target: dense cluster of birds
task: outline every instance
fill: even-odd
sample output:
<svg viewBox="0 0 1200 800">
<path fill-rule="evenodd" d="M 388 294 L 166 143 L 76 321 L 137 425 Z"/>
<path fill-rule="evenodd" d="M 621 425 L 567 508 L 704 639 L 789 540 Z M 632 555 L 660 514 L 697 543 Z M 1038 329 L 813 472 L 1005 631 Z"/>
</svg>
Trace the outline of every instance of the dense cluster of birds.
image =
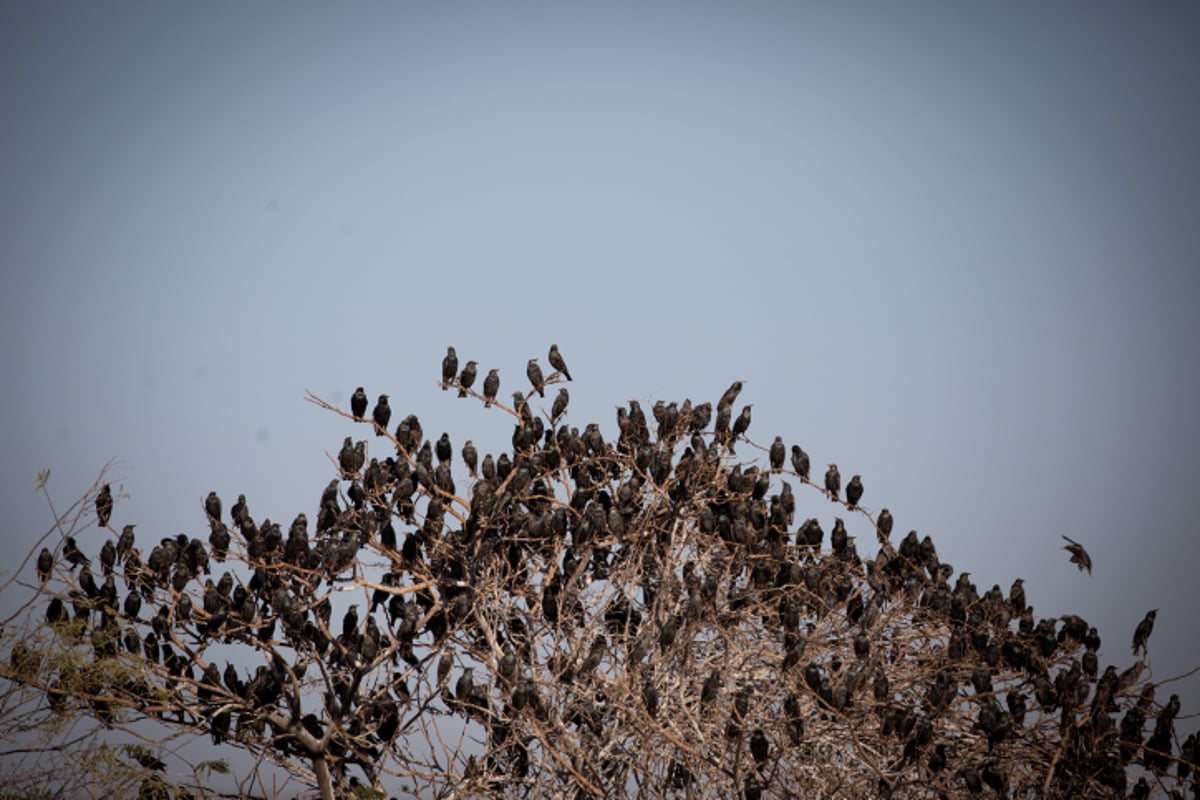
<svg viewBox="0 0 1200 800">
<path fill-rule="evenodd" d="M 362 386 L 351 395 L 349 416 L 386 440 L 386 456 L 368 455 L 368 441 L 346 436 L 337 460 L 340 472 L 321 493 L 312 524 L 302 512 L 288 526 L 252 516 L 243 494 L 227 513 L 214 491 L 202 503 L 209 535 L 164 537 L 145 549 L 129 523 L 99 548 L 98 571 L 71 536 L 35 560 L 38 582 L 62 581 L 45 614 L 51 626 L 90 649 L 96 662 L 123 659 L 135 669 L 64 671 L 45 678 L 48 703 L 59 708 L 74 697 L 109 724 L 139 714 L 204 731 L 282 761 L 322 761 L 342 793 L 362 776 L 374 786 L 397 774 L 483 796 L 606 795 L 805 796 L 841 780 L 840 793 L 894 797 L 1115 797 L 1200 791 L 1193 769 L 1200 752 L 1194 736 L 1177 745 L 1178 695 L 1159 705 L 1155 684 L 1141 680 L 1156 611 L 1149 612 L 1133 636 L 1133 666 L 1099 668 L 1099 632 L 1077 615 L 1036 618 L 1018 578 L 1006 595 L 996 585 L 984 592 L 939 558 L 931 537 L 912 531 L 893 544 L 893 514 L 864 510 L 861 475 L 843 483 L 836 463 L 815 484 L 808 453 L 776 435 L 762 464 L 736 459 L 752 420 L 749 403 L 734 411 L 743 383 L 734 382 L 715 403 L 656 402 L 648 417 L 637 400 L 617 409 L 616 438 L 565 423 L 568 391 L 561 387 L 548 414 L 533 411 L 532 398 L 571 376 L 557 346 L 550 346 L 548 377 L 533 358 L 527 363 L 528 390 L 513 395 L 511 451 L 481 458 L 470 440 L 457 453 L 447 432 L 430 441 L 414 413 L 391 430 L 389 395 L 380 394 L 370 414 Z M 798 521 L 794 480 L 868 522 L 880 545 L 874 558 L 862 558 L 843 518 L 835 516 L 828 537 L 816 516 Z M 438 715 L 461 718 L 484 731 L 479 750 L 439 760 L 433 738 L 422 748 L 408 738 Z M 452 346 L 441 364 L 440 387 L 498 406 L 499 370 L 489 369 L 478 394 L 476 361 L 462 367 Z M 94 500 L 97 523 L 108 531 L 115 504 L 107 483 Z M 261 661 L 251 672 L 216 654 L 238 646 Z M 335 620 L 334 601 L 346 586 L 364 593 Z M 469 477 L 469 499 L 463 499 L 453 473 L 457 455 Z M 1073 563 L 1092 566 L 1082 547 L 1070 541 Z"/>
</svg>

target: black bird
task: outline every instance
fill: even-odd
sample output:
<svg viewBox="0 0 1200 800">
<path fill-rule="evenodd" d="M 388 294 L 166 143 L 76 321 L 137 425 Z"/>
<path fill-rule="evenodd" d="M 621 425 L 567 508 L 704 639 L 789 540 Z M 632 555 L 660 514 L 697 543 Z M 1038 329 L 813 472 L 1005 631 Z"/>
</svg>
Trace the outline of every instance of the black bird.
<svg viewBox="0 0 1200 800">
<path fill-rule="evenodd" d="M 483 388 L 483 392 L 485 400 L 485 407 L 489 407 L 494 402 L 499 389 L 500 383 L 498 375 L 498 369 L 490 369 L 484 381 Z"/>
<path fill-rule="evenodd" d="M 1092 569 L 1092 563 L 1090 557 L 1083 546 L 1068 537 L 1064 535 L 1062 538 L 1069 543 L 1063 548 L 1071 553 L 1070 562 L 1078 565 L 1080 571 L 1086 570 L 1090 576 Z"/>
<path fill-rule="evenodd" d="M 110 485 L 106 483 L 101 488 L 95 502 L 95 508 L 97 515 L 99 527 L 107 527 L 113 508 L 113 498 L 111 494 Z"/>
<path fill-rule="evenodd" d="M 449 386 L 453 382 L 458 371 L 458 361 L 454 346 L 447 347 L 447 354 L 444 358 L 442 364 L 442 382 L 441 387 L 443 391 L 447 390 Z"/>
<path fill-rule="evenodd" d="M 86 567 L 90 566 L 90 559 L 79 550 L 73 537 L 67 536 L 64 542 L 63 549 L 63 555 L 70 565 L 72 569 L 76 566 L 82 566 Z"/>
<path fill-rule="evenodd" d="M 473 361 L 468 361 L 458 378 L 459 388 L 458 397 L 467 397 L 467 389 L 471 388 L 477 376 L 477 362 Z"/>
<path fill-rule="evenodd" d="M 467 440 L 462 449 L 462 457 L 469 470 L 471 478 L 478 478 L 477 472 L 478 454 L 476 449 L 471 440 Z"/>
<path fill-rule="evenodd" d="M 52 552 L 47 548 L 43 548 L 39 554 L 36 564 L 36 571 L 40 582 L 44 584 L 50 576 L 54 562 Z"/>
<path fill-rule="evenodd" d="M 351 400 L 351 409 L 354 417 L 359 419 L 364 418 L 369 401 L 363 386 L 359 386 L 352 395 Z"/>
<path fill-rule="evenodd" d="M 846 487 L 846 496 L 849 509 L 855 509 L 863 493 L 863 487 L 860 476 L 856 474 L 851 479 Z"/>
<path fill-rule="evenodd" d="M 447 431 L 443 433 L 435 444 L 435 453 L 439 463 L 446 463 L 450 461 L 452 457 L 452 445 Z"/>
<path fill-rule="evenodd" d="M 808 480 L 810 471 L 810 460 L 808 454 L 803 451 L 801 447 L 797 445 L 793 445 L 791 449 L 791 462 L 796 473 L 804 480 Z"/>
<path fill-rule="evenodd" d="M 772 470 L 778 470 L 782 469 L 784 463 L 786 452 L 786 447 L 781 436 L 776 436 L 769 450 L 769 459 Z"/>
<path fill-rule="evenodd" d="M 134 530 L 135 524 L 127 524 L 123 528 L 116 545 L 116 552 L 118 561 L 124 563 L 132 550 L 135 542 Z"/>
<path fill-rule="evenodd" d="M 357 470 L 355 469 L 356 459 L 355 447 L 351 437 L 347 436 L 339 453 L 339 465 L 344 473 L 348 475 L 354 474 Z"/>
<path fill-rule="evenodd" d="M 566 387 L 561 387 L 553 403 L 551 413 L 552 422 L 557 422 L 566 411 L 569 400 L 569 394 Z"/>
<path fill-rule="evenodd" d="M 373 419 L 377 425 L 376 436 L 384 436 L 391 417 L 391 410 L 388 401 L 388 394 L 381 394 L 373 410 Z"/>
<path fill-rule="evenodd" d="M 701 703 L 707 703 L 713 700 L 717 697 L 721 683 L 721 677 L 719 669 L 715 669 L 706 680 L 702 687 L 700 698 Z"/>
<path fill-rule="evenodd" d="M 563 358 L 558 349 L 557 344 L 552 344 L 549 353 L 549 363 L 555 370 L 562 373 L 569 381 L 573 380 Z"/>
<path fill-rule="evenodd" d="M 204 506 L 207 516 L 213 521 L 220 521 L 222 513 L 222 506 L 220 498 L 215 491 L 210 491 L 205 500 Z"/>
<path fill-rule="evenodd" d="M 102 569 L 103 575 L 111 575 L 116 561 L 116 549 L 111 539 L 106 540 L 99 553 L 99 558 Z"/>
<path fill-rule="evenodd" d="M 735 439 L 745 433 L 748 428 L 751 421 L 751 410 L 752 404 L 748 404 L 744 406 L 736 420 L 732 422 L 732 434 Z M 729 451 L 733 452 L 732 445 Z"/>
<path fill-rule="evenodd" d="M 531 358 L 527 365 L 527 376 L 533 387 L 538 392 L 539 396 L 544 397 L 544 377 L 542 371 L 535 358 Z"/>
<path fill-rule="evenodd" d="M 1137 626 L 1133 638 L 1133 654 L 1137 655 L 1139 650 L 1145 653 L 1148 640 L 1152 632 L 1157 610 L 1157 609 L 1148 612 L 1143 619 Z"/>
<path fill-rule="evenodd" d="M 231 539 L 228 529 L 223 523 L 219 522 L 213 525 L 209 539 L 214 558 L 219 562 L 223 562 L 226 558 Z"/>
<path fill-rule="evenodd" d="M 768 759 L 769 751 L 769 741 L 762 728 L 756 728 L 751 735 L 749 744 L 750 752 L 756 763 L 761 764 Z"/>
<path fill-rule="evenodd" d="M 830 493 L 832 501 L 838 501 L 841 487 L 841 481 L 839 472 L 836 464 L 829 464 L 828 469 L 825 475 L 825 488 Z"/>
<path fill-rule="evenodd" d="M 887 541 L 894 524 L 894 520 L 889 510 L 885 507 L 880 512 L 876 521 L 876 525 L 881 544 Z"/>
<path fill-rule="evenodd" d="M 357 631 L 358 623 L 357 604 L 351 604 L 343 618 L 342 631 L 342 636 L 348 638 L 353 636 Z"/>
<path fill-rule="evenodd" d="M 718 403 L 718 408 L 721 406 L 731 406 L 735 402 L 738 395 L 742 389 L 742 381 L 735 381 L 725 392 Z"/>
</svg>

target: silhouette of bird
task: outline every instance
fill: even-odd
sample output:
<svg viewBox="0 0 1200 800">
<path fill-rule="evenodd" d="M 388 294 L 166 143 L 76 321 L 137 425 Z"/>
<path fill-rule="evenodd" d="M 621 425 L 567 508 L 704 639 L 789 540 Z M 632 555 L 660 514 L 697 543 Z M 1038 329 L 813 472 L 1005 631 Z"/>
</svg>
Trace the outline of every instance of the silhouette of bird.
<svg viewBox="0 0 1200 800">
<path fill-rule="evenodd" d="M 90 566 L 90 559 L 80 551 L 73 537 L 67 536 L 64 542 L 63 551 L 63 556 L 71 565 L 72 569 L 76 566 L 82 566 L 86 567 Z"/>
<path fill-rule="evenodd" d="M 447 347 L 447 353 L 442 362 L 442 382 L 441 387 L 443 391 L 447 390 L 449 386 L 453 381 L 458 371 L 458 361 L 454 346 Z"/>
<path fill-rule="evenodd" d="M 786 454 L 786 447 L 781 436 L 776 436 L 769 450 L 769 460 L 772 470 L 780 470 L 783 466 Z"/>
<path fill-rule="evenodd" d="M 388 401 L 388 394 L 381 394 L 373 410 L 373 419 L 377 425 L 376 436 L 384 436 L 391 417 L 391 410 Z"/>
<path fill-rule="evenodd" d="M 483 392 L 485 400 L 485 407 L 490 407 L 494 401 L 499 390 L 500 382 L 498 374 L 498 369 L 490 369 L 484 381 L 483 388 Z"/>
<path fill-rule="evenodd" d="M 810 467 L 810 460 L 808 454 L 798 445 L 793 445 L 791 449 L 791 460 L 793 468 L 800 477 L 805 480 L 809 479 Z"/>
<path fill-rule="evenodd" d="M 134 528 L 135 524 L 126 524 L 123 529 L 117 540 L 116 551 L 118 561 L 124 563 L 132 550 L 135 542 Z"/>
<path fill-rule="evenodd" d="M 1148 640 L 1152 632 L 1157 610 L 1157 609 L 1148 612 L 1142 620 L 1137 626 L 1133 638 L 1133 654 L 1137 655 L 1140 649 L 1145 654 Z"/>
<path fill-rule="evenodd" d="M 471 440 L 467 440 L 462 449 L 462 457 L 469 470 L 470 476 L 474 478 L 478 477 L 477 473 L 478 455 L 477 451 Z"/>
<path fill-rule="evenodd" d="M 1061 537 L 1069 543 L 1063 548 L 1071 553 L 1070 562 L 1078 565 L 1080 571 L 1086 569 L 1089 575 L 1092 573 L 1092 563 L 1090 557 L 1083 546 L 1068 537 L 1064 535 Z"/>
<path fill-rule="evenodd" d="M 825 475 L 825 488 L 830 494 L 832 500 L 837 501 L 839 498 L 841 483 L 840 475 L 836 464 L 829 464 L 828 469 Z"/>
<path fill-rule="evenodd" d="M 549 353 L 549 363 L 555 370 L 563 374 L 569 381 L 573 380 L 563 358 L 559 352 L 557 344 L 552 344 Z"/>
<path fill-rule="evenodd" d="M 106 483 L 101 488 L 95 502 L 95 508 L 97 515 L 99 527 L 107 527 L 113 508 L 113 498 L 111 494 L 110 485 Z"/>
<path fill-rule="evenodd" d="M 44 583 L 49 579 L 54 563 L 52 552 L 47 548 L 43 548 L 39 554 L 36 564 L 36 570 L 40 583 Z"/>
<path fill-rule="evenodd" d="M 210 491 L 205 499 L 204 506 L 206 514 L 211 521 L 220 521 L 222 514 L 222 504 L 220 499 L 215 491 Z"/>
<path fill-rule="evenodd" d="M 885 507 L 880 512 L 876 521 L 876 525 L 881 543 L 887 541 L 893 528 L 894 520 L 892 515 L 889 510 Z"/>
<path fill-rule="evenodd" d="M 542 371 L 535 358 L 531 358 L 527 365 L 527 376 L 533 387 L 538 392 L 539 396 L 544 397 L 544 377 Z"/>
<path fill-rule="evenodd" d="M 553 422 L 557 422 L 566 411 L 569 401 L 569 394 L 566 387 L 561 387 L 552 405 L 551 416 Z"/>
<path fill-rule="evenodd" d="M 108 575 L 112 574 L 116 559 L 116 550 L 111 538 L 102 545 L 99 555 L 99 558 L 103 574 Z"/>
<path fill-rule="evenodd" d="M 355 418 L 364 418 L 368 404 L 368 398 L 362 386 L 359 386 L 352 395 L 351 400 L 351 407 L 352 413 Z"/>
<path fill-rule="evenodd" d="M 477 375 L 477 362 L 472 360 L 467 362 L 459 376 L 459 388 L 458 397 L 462 398 L 467 396 L 467 389 L 470 389 L 473 385 Z"/>
<path fill-rule="evenodd" d="M 741 381 L 735 381 L 725 392 L 718 403 L 718 409 L 722 406 L 732 406 L 741 390 L 743 386 Z"/>
<path fill-rule="evenodd" d="M 863 487 L 860 476 L 856 474 L 851 479 L 846 487 L 846 496 L 849 509 L 855 509 L 863 493 Z"/>
</svg>

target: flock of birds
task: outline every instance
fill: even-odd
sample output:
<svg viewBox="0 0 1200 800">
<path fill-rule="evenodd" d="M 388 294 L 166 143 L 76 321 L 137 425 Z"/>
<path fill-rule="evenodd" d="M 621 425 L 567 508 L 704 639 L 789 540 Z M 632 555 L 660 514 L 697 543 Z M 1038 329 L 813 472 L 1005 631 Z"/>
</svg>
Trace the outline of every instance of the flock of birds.
<svg viewBox="0 0 1200 800">
<path fill-rule="evenodd" d="M 389 395 L 380 395 L 370 414 L 362 386 L 351 395 L 351 416 L 395 444 L 393 456 L 367 458 L 367 442 L 346 437 L 338 461 L 341 472 L 321 493 L 313 531 L 304 512 L 286 530 L 267 519 L 256 523 L 242 494 L 227 516 L 215 491 L 204 500 L 209 538 L 162 537 L 144 560 L 131 523 L 99 549 L 99 575 L 71 536 L 58 556 L 43 548 L 35 566 L 42 585 L 56 574 L 67 585 L 49 601 L 48 622 L 86 634 L 95 659 L 130 657 L 146 666 L 142 677 L 103 687 L 62 673 L 46 681 L 52 707 L 82 696 L 101 720 L 115 721 L 122 706 L 289 758 L 326 758 L 343 791 L 356 781 L 351 765 L 376 784 L 384 752 L 412 758 L 412 748 L 398 744 L 421 714 L 458 714 L 486 729 L 486 758 L 459 765 L 453 779 L 522 793 L 547 776 L 611 794 L 638 775 L 668 793 L 693 786 L 700 768 L 674 756 L 660 771 L 643 751 L 614 756 L 612 738 L 674 717 L 724 720 L 714 744 L 749 757 L 736 787 L 746 798 L 797 791 L 798 753 L 819 776 L 818 732 L 843 726 L 873 737 L 886 757 L 869 771 L 876 792 L 892 796 L 1028 795 L 1034 785 L 1056 796 L 1149 796 L 1152 785 L 1200 796 L 1192 769 L 1200 754 L 1194 734 L 1173 754 L 1178 695 L 1159 707 L 1153 684 L 1140 681 L 1156 611 L 1148 612 L 1133 637 L 1134 666 L 1099 670 L 1100 634 L 1078 616 L 1035 618 L 1019 578 L 1005 597 L 997 585 L 984 593 L 938 558 L 932 539 L 912 531 L 892 545 L 892 513 L 866 514 L 860 475 L 843 484 L 836 464 L 829 464 L 820 488 L 811 480 L 809 454 L 777 436 L 767 450 L 767 468 L 733 458 L 751 423 L 750 404 L 733 414 L 743 384 L 735 381 L 716 403 L 655 403 L 650 423 L 637 400 L 617 410 L 617 440 L 608 442 L 595 422 L 581 430 L 562 422 L 570 396 L 562 386 L 547 417 L 533 413 L 531 396 L 571 375 L 557 345 L 550 346 L 551 376 L 528 360 L 529 392 L 514 392 L 512 451 L 480 458 L 469 440 L 459 454 L 471 478 L 470 500 L 457 496 L 449 434 L 431 442 L 411 413 L 391 433 Z M 828 541 L 816 517 L 797 523 L 789 476 L 871 519 L 881 547 L 874 559 L 861 559 L 842 519 L 836 517 Z M 743 640 L 769 657 L 770 680 L 739 674 L 711 660 L 688 686 L 699 652 Z M 476 394 L 477 362 L 462 367 L 452 346 L 442 362 L 441 387 L 497 405 L 499 370 L 490 369 Z M 1033 774 L 1020 742 L 1034 733 L 1033 712 L 1040 721 L 1057 714 L 1061 745 L 1048 774 Z M 552 755 L 547 729 L 605 756 L 593 764 L 576 755 L 567 771 Z M 352 604 L 334 625 L 333 590 L 366 580 L 371 588 L 369 609 Z M 218 645 L 249 645 L 264 661 L 251 672 L 211 657 Z M 99 527 L 109 529 L 115 503 L 107 483 L 94 500 Z M 905 628 L 931 631 L 921 652 L 899 652 Z M 1091 572 L 1091 561 L 1082 545 L 1067 539 L 1072 562 Z M 385 558 L 383 575 L 369 578 L 363 550 Z M 1126 781 L 1130 764 L 1145 770 L 1132 787 Z M 315 703 L 300 688 L 317 685 L 323 690 Z"/>
</svg>

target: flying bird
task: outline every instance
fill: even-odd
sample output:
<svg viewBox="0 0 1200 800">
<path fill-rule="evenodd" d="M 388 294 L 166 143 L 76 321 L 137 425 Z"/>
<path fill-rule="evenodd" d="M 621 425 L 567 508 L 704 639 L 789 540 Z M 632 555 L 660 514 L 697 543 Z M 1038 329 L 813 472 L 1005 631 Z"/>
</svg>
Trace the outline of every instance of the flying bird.
<svg viewBox="0 0 1200 800">
<path fill-rule="evenodd" d="M 552 344 L 549 353 L 549 362 L 555 370 L 562 373 L 569 381 L 573 380 L 563 358 L 560 353 L 556 344 Z"/>
<path fill-rule="evenodd" d="M 1081 571 L 1086 569 L 1089 575 L 1092 573 L 1092 561 L 1083 546 L 1068 537 L 1064 535 L 1061 537 L 1069 543 L 1063 548 L 1071 553 L 1070 562 L 1078 565 Z"/>
</svg>

